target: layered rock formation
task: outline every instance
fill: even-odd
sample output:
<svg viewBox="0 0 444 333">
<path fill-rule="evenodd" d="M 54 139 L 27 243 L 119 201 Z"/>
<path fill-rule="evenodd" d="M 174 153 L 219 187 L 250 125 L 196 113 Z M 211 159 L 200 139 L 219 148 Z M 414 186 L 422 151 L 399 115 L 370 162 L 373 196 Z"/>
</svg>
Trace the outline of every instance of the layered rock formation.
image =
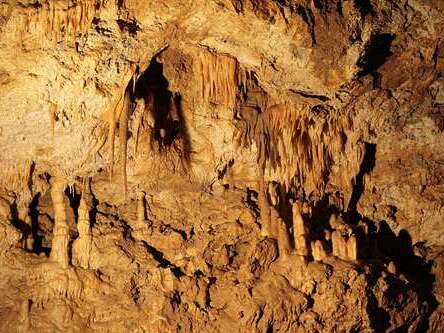
<svg viewBox="0 0 444 333">
<path fill-rule="evenodd" d="M 444 178 L 444 6 L 438 1 L 316 0 L 191 0 L 182 1 L 120 0 L 0 0 L 0 273 L 0 331 L 5 332 L 123 332 L 438 332 L 444 330 L 444 240 L 443 236 Z"/>
</svg>

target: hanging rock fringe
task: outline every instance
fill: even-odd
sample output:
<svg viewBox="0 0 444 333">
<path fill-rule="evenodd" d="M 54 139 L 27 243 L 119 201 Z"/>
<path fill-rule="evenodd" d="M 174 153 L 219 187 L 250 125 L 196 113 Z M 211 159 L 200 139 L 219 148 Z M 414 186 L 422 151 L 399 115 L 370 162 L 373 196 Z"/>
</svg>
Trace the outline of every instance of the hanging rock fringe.
<svg viewBox="0 0 444 333">
<path fill-rule="evenodd" d="M 236 99 L 240 80 L 242 79 L 240 72 L 238 63 L 236 59 L 225 55 L 215 54 L 209 51 L 199 52 L 197 69 L 200 74 L 200 84 L 201 96 L 204 102 L 228 106 L 229 108 L 233 109 L 236 103 Z"/>
<path fill-rule="evenodd" d="M 70 39 L 75 38 L 78 34 L 85 35 L 89 28 L 96 13 L 102 6 L 102 0 L 62 1 L 56 0 L 54 1 L 45 1 L 39 2 L 40 6 L 27 7 L 25 13 L 14 17 L 12 13 L 11 20 L 19 21 L 13 24 L 22 29 L 18 32 L 21 36 L 26 35 L 32 35 L 40 40 L 44 39 L 56 42 L 65 39 Z"/>
<path fill-rule="evenodd" d="M 307 108 L 297 108 L 289 104 L 277 104 L 266 108 L 264 112 L 252 111 L 248 113 L 248 118 L 244 116 L 241 122 L 237 139 L 240 145 L 248 147 L 255 143 L 257 148 L 257 161 L 261 169 L 274 172 L 277 176 L 279 181 L 289 188 L 293 186 L 303 186 L 309 192 L 315 190 L 321 191 L 325 185 L 335 156 L 344 155 L 347 135 L 352 127 L 351 116 L 329 112 L 314 112 Z M 358 170 L 361 158 L 359 153 L 353 159 L 351 169 Z"/>
</svg>

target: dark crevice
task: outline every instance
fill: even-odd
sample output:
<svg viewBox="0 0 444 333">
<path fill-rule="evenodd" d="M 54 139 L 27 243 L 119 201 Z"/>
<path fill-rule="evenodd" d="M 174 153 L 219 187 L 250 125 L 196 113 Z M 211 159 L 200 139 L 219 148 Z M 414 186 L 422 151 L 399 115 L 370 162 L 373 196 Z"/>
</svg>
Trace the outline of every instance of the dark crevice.
<svg viewBox="0 0 444 333">
<path fill-rule="evenodd" d="M 374 14 L 374 10 L 370 0 L 354 0 L 355 7 L 359 10 L 360 13 L 362 18 L 364 18 L 368 15 L 370 14 L 372 15 Z"/>
<path fill-rule="evenodd" d="M 40 196 L 41 196 L 39 192 L 33 199 L 29 207 L 29 213 L 31 220 L 32 235 L 34 240 L 33 247 L 33 252 L 38 254 L 44 252 L 48 256 L 50 252 L 50 248 L 43 247 L 43 238 L 42 231 L 39 225 L 39 212 L 38 208 Z"/>
<path fill-rule="evenodd" d="M 144 241 L 143 242 L 146 247 L 148 251 L 159 264 L 160 268 L 170 268 L 173 273 L 176 277 L 177 278 L 179 278 L 185 275 L 180 268 L 176 266 L 169 261 L 165 258 L 164 257 L 163 253 L 158 250 Z"/>
<path fill-rule="evenodd" d="M 370 274 L 369 277 L 368 286 L 369 290 L 368 295 L 368 302 L 366 306 L 366 309 L 369 316 L 371 328 L 375 330 L 375 332 L 385 332 L 390 326 L 390 317 L 389 313 L 380 307 L 377 299 L 374 294 L 373 290 L 379 278 L 379 274 Z"/>
<path fill-rule="evenodd" d="M 295 9 L 297 14 L 301 16 L 301 17 L 308 26 L 309 28 L 312 40 L 312 46 L 316 45 L 315 25 L 315 21 L 313 13 L 310 8 L 308 9 L 301 5 L 296 5 Z"/>
<path fill-rule="evenodd" d="M 365 151 L 363 160 L 361 164 L 360 169 L 356 177 L 354 186 L 348 206 L 348 213 L 352 221 L 356 222 L 360 219 L 360 215 L 357 211 L 357 205 L 361 196 L 364 191 L 364 176 L 372 171 L 375 165 L 376 145 L 369 143 L 365 143 L 364 147 Z"/>
<path fill-rule="evenodd" d="M 306 92 L 298 90 L 290 89 L 290 91 L 303 97 L 308 98 L 317 99 L 323 102 L 329 101 L 330 99 L 329 97 L 321 95 L 314 94 L 309 92 Z"/>
<path fill-rule="evenodd" d="M 188 133 L 183 115 L 183 108 L 181 95 L 177 93 L 173 94 L 169 89 L 169 83 L 163 73 L 163 64 L 153 59 L 145 72 L 140 77 L 135 85 L 135 98 L 144 100 L 146 109 L 145 111 L 151 113 L 152 118 L 154 118 L 154 123 L 152 128 L 151 139 L 158 143 L 159 150 L 169 147 L 176 149 L 183 159 L 182 160 L 188 163 L 190 157 L 191 147 L 191 141 Z M 179 147 L 176 143 L 178 139 L 182 139 L 182 147 Z"/>
<path fill-rule="evenodd" d="M 136 21 L 134 20 L 127 20 L 119 19 L 118 18 L 117 23 L 121 31 L 129 32 L 128 33 L 128 34 L 134 37 L 135 37 L 140 30 L 140 28 Z"/>
<path fill-rule="evenodd" d="M 80 204 L 81 196 L 81 194 L 80 193 L 76 193 L 75 190 L 71 192 L 69 188 L 65 189 L 65 194 L 68 199 L 69 205 L 71 208 L 73 212 L 74 216 L 74 220 L 77 224 L 78 218 L 78 208 Z"/>
<path fill-rule="evenodd" d="M 394 233 L 386 222 L 382 221 L 379 226 L 376 236 L 377 244 L 377 248 L 382 254 L 394 262 L 399 272 L 403 274 L 408 279 L 410 287 L 414 289 L 418 294 L 420 298 L 419 302 L 424 304 L 421 310 L 424 316 L 416 332 L 427 332 L 428 324 L 428 318 L 439 304 L 433 294 L 433 286 L 435 278 L 431 272 L 433 261 L 427 262 L 422 257 L 415 255 L 413 248 L 412 240 L 410 234 L 404 229 L 400 231 L 398 235 Z"/>
<path fill-rule="evenodd" d="M 16 203 L 15 202 L 10 206 L 11 214 L 11 222 L 13 226 L 21 232 L 22 236 L 22 241 L 26 239 L 26 238 L 31 232 L 31 227 L 28 225 L 23 221 L 19 219 L 18 208 Z"/>
<path fill-rule="evenodd" d="M 368 41 L 364 51 L 357 64 L 361 69 L 357 76 L 361 77 L 375 72 L 385 63 L 386 59 L 393 53 L 390 50 L 391 45 L 396 35 L 387 33 L 372 35 Z"/>
</svg>

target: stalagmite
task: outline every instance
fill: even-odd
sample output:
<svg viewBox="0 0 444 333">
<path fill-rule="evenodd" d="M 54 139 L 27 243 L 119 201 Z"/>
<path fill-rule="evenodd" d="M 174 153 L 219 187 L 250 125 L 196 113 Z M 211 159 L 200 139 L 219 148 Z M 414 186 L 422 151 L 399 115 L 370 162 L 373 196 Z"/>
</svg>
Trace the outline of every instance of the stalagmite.
<svg viewBox="0 0 444 333">
<path fill-rule="evenodd" d="M 63 268 L 67 268 L 69 265 L 68 249 L 69 237 L 69 229 L 66 216 L 64 192 L 66 184 L 62 178 L 55 178 L 51 183 L 51 195 L 54 211 L 54 222 L 52 246 L 50 256 L 51 260 L 60 264 Z"/>
<path fill-rule="evenodd" d="M 347 241 L 346 243 L 347 249 L 347 258 L 350 260 L 354 261 L 358 259 L 358 248 L 357 239 L 355 235 L 351 235 Z"/>
<path fill-rule="evenodd" d="M 301 212 L 301 206 L 299 202 L 295 202 L 292 206 L 294 241 L 297 255 L 308 256 L 309 254 L 309 249 L 308 247 L 309 243 L 308 234 Z"/>
<path fill-rule="evenodd" d="M 270 218 L 271 232 L 271 236 L 277 239 L 278 239 L 279 235 L 279 222 L 280 216 L 278 211 L 275 207 L 271 206 L 270 209 Z"/>
<path fill-rule="evenodd" d="M 395 275 L 397 274 L 397 269 L 395 263 L 392 261 L 390 261 L 387 267 L 388 272 Z"/>
<path fill-rule="evenodd" d="M 269 183 L 268 188 L 268 192 L 270 199 L 270 201 L 273 206 L 277 206 L 279 203 L 279 197 L 277 192 L 277 188 L 275 184 L 271 183 Z"/>
<path fill-rule="evenodd" d="M 288 257 L 288 256 L 291 251 L 291 243 L 289 233 L 286 225 L 284 221 L 280 218 L 277 219 L 278 235 L 278 240 L 279 254 L 284 258 Z"/>
<path fill-rule="evenodd" d="M 327 254 L 325 250 L 323 242 L 321 240 L 317 240 L 313 242 L 311 242 L 311 244 L 312 254 L 315 261 L 320 261 L 324 260 L 327 256 Z"/>
<path fill-rule="evenodd" d="M 333 255 L 337 257 L 342 259 L 346 259 L 348 258 L 347 253 L 347 244 L 344 238 L 339 231 L 334 231 L 332 234 L 332 247 Z"/>
<path fill-rule="evenodd" d="M 340 240 L 342 237 L 339 232 L 335 230 L 336 231 L 333 231 L 331 236 L 332 244 L 332 252 L 333 256 L 340 257 L 340 246 L 341 240 Z"/>
<path fill-rule="evenodd" d="M 263 178 L 263 174 L 260 178 L 259 183 L 258 206 L 259 204 L 261 223 L 261 236 L 264 237 L 270 237 L 271 235 L 271 227 L 270 206 L 266 193 L 266 189 Z"/>
<path fill-rule="evenodd" d="M 82 268 L 87 269 L 89 268 L 90 255 L 91 251 L 92 241 L 92 237 L 90 225 L 89 212 L 88 205 L 86 201 L 82 196 L 78 210 L 78 220 L 77 227 L 79 235 L 78 238 L 74 241 L 72 251 L 72 258 L 73 264 Z"/>
<path fill-rule="evenodd" d="M 305 235 L 308 233 L 307 232 L 303 218 L 301 213 L 301 209 L 300 204 L 297 202 L 292 205 L 293 225 L 294 233 L 296 236 L 301 235 Z"/>
<path fill-rule="evenodd" d="M 296 236 L 295 240 L 296 248 L 296 254 L 303 256 L 308 256 L 309 254 L 308 240 L 306 235 L 298 235 L 300 236 Z"/>
<path fill-rule="evenodd" d="M 34 243 L 35 241 L 32 232 L 31 233 L 30 231 L 25 240 L 25 249 L 29 251 L 32 251 L 34 248 Z M 29 226 L 31 232 L 32 226 L 31 216 L 26 216 L 25 220 L 25 224 Z"/>
<path fill-rule="evenodd" d="M 146 213 L 145 206 L 145 193 L 141 191 L 140 190 L 137 194 L 137 227 L 140 228 L 146 226 L 146 220 L 145 211 Z"/>
</svg>

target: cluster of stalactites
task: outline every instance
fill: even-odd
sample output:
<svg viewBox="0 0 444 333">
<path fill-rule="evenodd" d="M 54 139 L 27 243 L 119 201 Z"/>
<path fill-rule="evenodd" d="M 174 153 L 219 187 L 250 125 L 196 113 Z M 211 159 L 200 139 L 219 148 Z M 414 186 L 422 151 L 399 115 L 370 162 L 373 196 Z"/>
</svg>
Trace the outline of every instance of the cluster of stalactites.
<svg viewBox="0 0 444 333">
<path fill-rule="evenodd" d="M 325 230 L 324 239 L 312 239 L 309 229 L 304 220 L 304 216 L 311 214 L 311 208 L 306 204 L 299 202 L 292 203 L 293 243 L 291 240 L 291 234 L 289 226 L 280 216 L 277 207 L 279 203 L 279 198 L 273 186 L 266 186 L 262 180 L 259 185 L 259 193 L 258 202 L 261 214 L 261 236 L 274 238 L 278 240 L 278 246 L 280 255 L 285 258 L 292 253 L 308 258 L 312 258 L 316 261 L 324 261 L 330 254 L 328 249 L 332 248 L 331 255 L 344 260 L 354 261 L 359 259 L 358 246 L 358 241 L 351 228 L 339 217 L 332 215 L 330 219 L 330 226 L 332 230 Z"/>
<path fill-rule="evenodd" d="M 21 24 L 15 25 L 21 28 L 21 33 L 28 35 L 38 35 L 38 38 L 57 42 L 63 39 L 75 38 L 78 34 L 83 35 L 87 32 L 96 13 L 102 4 L 102 0 L 81 0 L 79 1 L 47 1 L 41 2 L 41 6 L 35 6 L 27 8 L 25 14 L 19 18 Z"/>
<path fill-rule="evenodd" d="M 244 119 L 244 123 L 237 138 L 243 146 L 249 146 L 255 142 L 257 149 L 257 159 L 259 168 L 263 169 L 268 177 L 284 184 L 289 188 L 292 186 L 303 187 L 307 193 L 322 192 L 331 169 L 334 160 L 338 160 L 342 155 L 344 160 L 353 159 L 347 163 L 347 170 L 342 171 L 348 175 L 350 179 L 354 177 L 359 169 L 362 154 L 355 154 L 345 159 L 347 133 L 351 130 L 352 124 L 350 116 L 336 112 L 319 111 L 315 112 L 307 107 L 302 106 L 298 108 L 289 104 L 277 104 L 260 113 L 256 112 L 251 119 Z"/>
<path fill-rule="evenodd" d="M 247 78 L 245 72 L 241 70 L 239 64 L 235 58 L 225 55 L 215 54 L 208 51 L 203 51 L 199 53 L 197 61 L 197 69 L 200 75 L 200 88 L 202 100 L 207 103 L 212 103 L 226 106 L 232 109 L 235 107 L 239 89 L 246 86 L 246 82 Z"/>
<path fill-rule="evenodd" d="M 0 180 L 0 187 L 7 189 L 12 192 L 17 193 L 17 204 L 20 208 L 28 205 L 32 198 L 31 187 L 31 183 L 33 163 L 30 159 L 21 164 L 5 165 L 2 166 L 2 176 Z"/>
</svg>

